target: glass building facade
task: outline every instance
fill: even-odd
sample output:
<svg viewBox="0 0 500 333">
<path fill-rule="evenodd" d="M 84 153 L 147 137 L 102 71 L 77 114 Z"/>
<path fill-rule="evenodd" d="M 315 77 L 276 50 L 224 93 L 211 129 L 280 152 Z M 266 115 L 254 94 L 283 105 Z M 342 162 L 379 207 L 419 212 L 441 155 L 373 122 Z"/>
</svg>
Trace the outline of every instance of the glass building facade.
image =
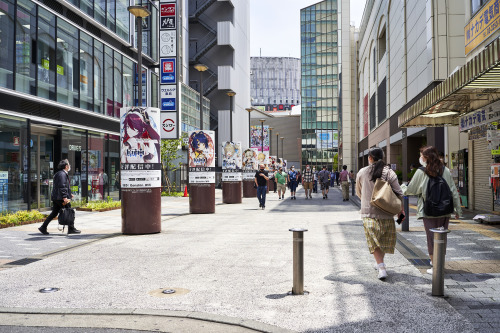
<svg viewBox="0 0 500 333">
<path fill-rule="evenodd" d="M 51 204 L 50 196 L 53 176 L 61 159 L 68 158 L 72 166 L 70 173 L 71 189 L 76 199 L 94 200 L 105 199 L 109 196 L 115 199 L 119 199 L 119 118 L 120 108 L 135 105 L 138 101 L 137 51 L 133 49 L 135 32 L 134 19 L 127 10 L 129 0 L 103 1 L 71 0 L 62 1 L 0 0 L 0 97 L 3 102 L 0 107 L 0 208 L 3 212 L 31 209 L 48 209 Z M 158 56 L 156 32 L 158 9 L 150 2 L 143 2 L 152 12 L 152 17 L 146 22 L 143 34 L 143 65 L 141 78 L 143 83 L 142 104 L 158 107 L 158 77 L 153 68 Z"/>
<path fill-rule="evenodd" d="M 301 107 L 302 163 L 302 169 L 307 163 L 320 169 L 322 165 L 326 165 L 328 169 L 332 169 L 334 158 L 338 154 L 339 146 L 340 82 L 340 9 L 340 3 L 336 0 L 326 0 L 301 10 L 301 92 L 302 102 Z"/>
<path fill-rule="evenodd" d="M 181 118 L 182 125 L 181 132 L 187 132 L 201 129 L 200 128 L 200 93 L 188 86 L 184 84 L 181 85 L 182 97 L 182 120 Z M 210 129 L 210 101 L 207 97 L 203 97 L 203 129 Z"/>
</svg>

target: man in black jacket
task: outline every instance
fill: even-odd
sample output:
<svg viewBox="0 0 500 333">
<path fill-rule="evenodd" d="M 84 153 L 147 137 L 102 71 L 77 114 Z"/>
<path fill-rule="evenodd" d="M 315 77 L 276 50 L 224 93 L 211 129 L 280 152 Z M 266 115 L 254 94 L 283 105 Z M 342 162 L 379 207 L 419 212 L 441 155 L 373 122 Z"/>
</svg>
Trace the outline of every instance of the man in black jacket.
<svg viewBox="0 0 500 333">
<path fill-rule="evenodd" d="M 48 224 L 57 216 L 62 208 L 66 205 L 70 203 L 72 197 L 68 172 L 71 170 L 71 167 L 68 160 L 66 159 L 59 162 L 58 169 L 59 170 L 54 176 L 53 185 L 53 189 L 51 194 L 51 198 L 53 202 L 52 212 L 46 219 L 43 224 L 40 228 L 38 228 L 41 233 L 48 236 L 47 228 Z M 68 225 L 68 234 L 78 234 L 82 232 L 76 229 L 73 225 Z"/>
</svg>

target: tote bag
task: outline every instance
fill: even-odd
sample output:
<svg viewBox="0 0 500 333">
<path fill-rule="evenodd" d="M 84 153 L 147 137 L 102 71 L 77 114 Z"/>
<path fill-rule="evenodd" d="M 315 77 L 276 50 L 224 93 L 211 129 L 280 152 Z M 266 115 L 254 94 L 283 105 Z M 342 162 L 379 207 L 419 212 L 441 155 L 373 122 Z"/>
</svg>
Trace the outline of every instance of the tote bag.
<svg viewBox="0 0 500 333">
<path fill-rule="evenodd" d="M 401 201 L 396 195 L 393 191 L 391 185 L 385 180 L 381 177 L 376 180 L 372 194 L 370 204 L 389 214 L 394 215 L 398 214 L 401 210 Z"/>
</svg>

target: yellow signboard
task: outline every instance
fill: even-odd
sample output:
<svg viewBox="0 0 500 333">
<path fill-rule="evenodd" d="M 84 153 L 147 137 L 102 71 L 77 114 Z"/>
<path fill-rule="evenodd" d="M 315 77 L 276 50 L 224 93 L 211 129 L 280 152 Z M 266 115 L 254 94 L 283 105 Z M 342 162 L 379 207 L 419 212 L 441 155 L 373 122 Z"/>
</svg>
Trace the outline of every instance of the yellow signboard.
<svg viewBox="0 0 500 333">
<path fill-rule="evenodd" d="M 500 28 L 500 0 L 490 0 L 487 4 L 483 6 L 465 27 L 464 33 L 465 37 L 465 54 L 468 54 L 490 36 L 494 32 Z"/>
<path fill-rule="evenodd" d="M 500 155 L 500 150 L 491 150 L 491 155 Z"/>
</svg>

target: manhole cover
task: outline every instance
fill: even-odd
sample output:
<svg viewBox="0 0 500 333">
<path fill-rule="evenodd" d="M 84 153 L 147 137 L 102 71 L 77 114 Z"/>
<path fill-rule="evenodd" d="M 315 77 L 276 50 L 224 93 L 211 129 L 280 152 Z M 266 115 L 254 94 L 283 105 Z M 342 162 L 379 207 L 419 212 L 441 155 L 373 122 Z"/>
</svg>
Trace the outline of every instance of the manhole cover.
<svg viewBox="0 0 500 333">
<path fill-rule="evenodd" d="M 167 288 L 162 288 L 151 291 L 148 293 L 152 296 L 159 297 L 173 297 L 180 296 L 186 294 L 190 292 L 190 290 L 182 288 L 174 287 L 169 287 Z"/>
<path fill-rule="evenodd" d="M 172 294 L 176 292 L 174 289 L 166 289 L 161 292 L 164 294 Z"/>
<path fill-rule="evenodd" d="M 44 288 L 39 290 L 40 293 L 50 293 L 55 292 L 60 290 L 59 288 L 55 288 L 49 287 L 51 288 Z"/>
</svg>

